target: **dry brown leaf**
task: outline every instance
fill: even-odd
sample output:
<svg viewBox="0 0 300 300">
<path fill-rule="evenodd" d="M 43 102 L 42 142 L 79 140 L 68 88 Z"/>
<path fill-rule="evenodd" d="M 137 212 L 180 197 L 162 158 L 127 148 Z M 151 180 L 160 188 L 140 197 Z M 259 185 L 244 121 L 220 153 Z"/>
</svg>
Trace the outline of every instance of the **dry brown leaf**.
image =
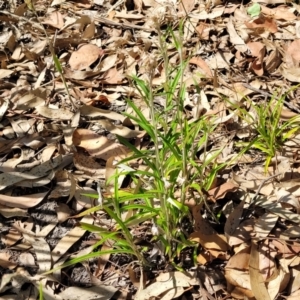
<svg viewBox="0 0 300 300">
<path fill-rule="evenodd" d="M 1 204 L 9 207 L 20 208 L 28 208 L 33 207 L 40 203 L 45 197 L 48 193 L 49 192 L 45 192 L 43 193 L 39 193 L 21 196 L 9 196 L 1 194 L 0 195 L 0 202 Z"/>
<path fill-rule="evenodd" d="M 282 61 L 282 57 L 278 49 L 276 47 L 275 49 L 271 51 L 269 55 L 266 57 L 265 64 L 265 70 L 269 73 L 273 73 L 278 67 L 281 63 Z"/>
<path fill-rule="evenodd" d="M 213 75 L 212 71 L 211 70 L 205 61 L 200 57 L 194 57 L 189 60 L 190 65 L 191 64 L 195 64 L 203 71 L 205 76 L 210 77 L 214 76 Z"/>
<path fill-rule="evenodd" d="M 58 203 L 58 207 L 55 210 L 57 214 L 57 218 L 59 223 L 61 223 L 67 220 L 71 215 L 71 211 L 68 205 L 67 205 L 63 203 Z"/>
<path fill-rule="evenodd" d="M 270 17 L 278 20 L 291 21 L 295 20 L 297 18 L 295 14 L 293 13 L 294 9 L 285 5 L 278 6 L 273 8 L 269 8 L 265 6 L 261 5 L 261 12 L 264 14 L 269 16 Z"/>
<path fill-rule="evenodd" d="M 39 106 L 45 104 L 46 96 L 46 90 L 44 89 L 40 88 L 31 91 L 22 96 L 16 103 L 17 109 L 25 110 L 29 110 L 30 108 L 34 108 Z"/>
<path fill-rule="evenodd" d="M 256 237 L 263 239 L 263 238 L 267 237 L 272 230 L 275 226 L 278 220 L 278 216 L 275 215 L 271 213 L 265 213 L 264 215 L 260 216 L 255 225 L 254 230 L 256 233 Z"/>
<path fill-rule="evenodd" d="M 30 267 L 32 268 L 36 266 L 35 260 L 33 255 L 31 253 L 27 252 L 23 252 L 23 254 L 22 252 L 18 258 L 18 261 L 20 265 L 26 267 Z"/>
<path fill-rule="evenodd" d="M 94 273 L 94 276 L 98 278 L 102 275 L 105 270 L 106 265 L 109 261 L 110 255 L 111 255 L 110 253 L 106 253 L 106 254 L 99 255 L 97 264 L 97 268 Z M 107 241 L 102 245 L 101 250 L 103 251 L 112 250 L 114 242 L 111 243 Z M 130 273 L 130 269 L 129 271 L 129 276 L 132 281 L 132 279 Z M 134 282 L 133 284 L 135 285 Z"/>
<path fill-rule="evenodd" d="M 12 70 L 4 69 L 0 69 L 0 79 L 2 79 L 8 77 L 15 72 Z"/>
<path fill-rule="evenodd" d="M 203 248 L 207 249 L 211 249 L 223 251 L 228 251 L 230 248 L 227 242 L 226 243 L 226 238 L 225 236 L 220 234 L 206 235 L 198 231 L 191 234 L 190 233 L 189 239 L 192 241 L 200 243 Z"/>
<path fill-rule="evenodd" d="M 36 112 L 41 115 L 47 118 L 52 119 L 65 120 L 69 120 L 73 118 L 74 116 L 74 114 L 68 110 L 60 108 L 61 109 L 55 109 L 43 106 L 40 106 L 36 107 Z"/>
<path fill-rule="evenodd" d="M 146 289 L 138 291 L 138 292 L 135 297 L 135 300 L 142 300 L 149 299 L 152 297 L 157 297 L 165 292 L 170 291 L 168 290 L 180 287 L 188 287 L 195 284 L 199 284 L 196 278 L 195 280 L 192 276 L 190 277 L 181 272 L 172 272 L 168 273 L 162 273 L 156 278 L 156 282 L 153 283 L 149 285 Z"/>
<path fill-rule="evenodd" d="M 87 187 L 78 187 L 77 186 L 76 191 L 74 196 L 76 200 L 76 204 L 73 205 L 76 207 L 74 207 L 76 211 L 79 211 L 83 209 L 83 208 L 87 209 L 92 207 L 94 199 L 84 195 L 85 194 L 97 194 L 97 191 L 91 188 Z"/>
<path fill-rule="evenodd" d="M 248 242 L 254 234 L 253 230 L 254 228 L 254 219 L 250 219 L 242 222 L 240 224 L 234 231 L 232 234 L 227 236 L 228 240 L 228 244 L 231 246 L 234 246 L 239 245 L 245 242 Z M 226 230 L 225 233 L 226 235 Z"/>
<path fill-rule="evenodd" d="M 1 190 L 19 182 L 26 180 L 35 180 L 48 175 L 58 166 L 63 167 L 68 164 L 71 163 L 72 158 L 73 157 L 69 155 L 65 155 L 63 156 L 59 155 L 51 160 L 49 160 L 33 168 L 28 172 L 24 173 L 18 172 L 12 172 L 0 174 L 0 190 Z"/>
<path fill-rule="evenodd" d="M 92 44 L 87 44 L 82 46 L 78 49 L 79 50 L 73 52 L 69 60 L 69 64 L 72 70 L 83 70 L 88 68 L 98 59 L 102 56 L 104 55 L 104 51 L 97 46 Z"/>
<path fill-rule="evenodd" d="M 190 13 L 193 9 L 195 5 L 195 0 L 182 0 L 179 4 L 178 8 L 179 10 L 180 11 L 186 13 Z"/>
<path fill-rule="evenodd" d="M 105 130 L 109 132 L 129 139 L 138 137 L 140 138 L 147 133 L 145 131 L 141 131 L 129 129 L 130 128 L 120 125 L 114 125 L 111 121 L 104 119 L 100 120 L 95 120 L 94 122 L 102 126 Z"/>
<path fill-rule="evenodd" d="M 100 116 L 105 117 L 111 120 L 115 121 L 119 120 L 123 122 L 126 118 L 126 117 L 120 114 L 113 111 L 106 110 L 102 109 L 87 105 L 84 105 L 80 107 L 80 111 L 81 115 L 86 116 L 93 118 L 99 117 Z"/>
<path fill-rule="evenodd" d="M 244 299 L 244 296 L 251 298 L 253 298 L 253 293 L 251 289 L 249 277 L 249 272 L 238 269 L 226 269 L 225 275 L 227 282 L 235 288 L 231 292 L 229 288 L 229 291 L 232 296 L 238 296 L 238 299 Z M 242 294 L 242 298 L 240 297 Z"/>
<path fill-rule="evenodd" d="M 231 17 L 228 22 L 227 25 L 227 30 L 229 34 L 231 43 L 233 44 L 237 51 L 244 52 L 248 51 L 248 48 L 244 41 L 238 34 L 233 24 L 233 18 Z"/>
<path fill-rule="evenodd" d="M 200 38 L 200 39 L 204 40 L 208 40 L 209 38 L 210 31 L 212 30 L 211 26 L 209 24 L 202 22 L 196 27 L 196 32 L 197 32 Z"/>
<path fill-rule="evenodd" d="M 226 266 L 226 271 L 230 269 L 237 269 L 241 270 L 246 271 L 249 269 L 250 248 L 251 247 L 247 247 L 245 248 L 234 255 L 230 258 Z"/>
<path fill-rule="evenodd" d="M 300 39 L 297 39 L 295 40 L 288 46 L 286 51 L 295 61 L 299 62 L 300 60 L 299 48 L 300 46 Z"/>
<path fill-rule="evenodd" d="M 251 289 L 255 297 L 255 299 L 260 300 L 274 300 L 272 299 L 271 299 L 265 284 L 262 274 L 260 273 L 259 256 L 258 245 L 254 243 L 252 243 L 250 256 L 249 263 L 249 272 L 251 285 Z"/>
<path fill-rule="evenodd" d="M 18 208 L 14 207 L 14 208 L 3 205 L 0 204 L 0 214 L 6 218 L 17 217 L 27 217 L 28 215 L 27 210 L 25 209 Z"/>
<path fill-rule="evenodd" d="M 105 166 L 104 166 L 99 163 L 92 157 L 80 152 L 75 152 L 74 155 L 74 164 L 77 169 L 84 172 L 86 175 L 91 176 L 98 178 L 105 178 L 106 170 Z"/>
<path fill-rule="evenodd" d="M 80 227 L 76 226 L 67 233 L 58 243 L 52 251 L 52 258 L 54 263 L 57 262 L 60 257 L 64 255 L 71 246 L 81 238 L 86 231 Z M 89 224 L 93 224 L 94 220 L 91 216 L 85 216 L 81 221 L 81 222 Z"/>
<path fill-rule="evenodd" d="M 265 199 L 267 198 L 258 199 L 255 203 L 256 205 L 260 206 L 278 216 L 281 218 L 288 220 L 295 223 L 300 223 L 300 215 L 298 214 L 296 214 L 287 209 L 282 207 L 281 204 L 278 203 L 271 198 L 273 197 L 269 197 L 269 198 Z"/>
<path fill-rule="evenodd" d="M 82 38 L 85 39 L 89 40 L 93 38 L 95 36 L 96 28 L 95 24 L 94 22 L 90 22 L 92 23 L 88 25 L 87 26 L 82 35 Z"/>
<path fill-rule="evenodd" d="M 298 291 L 295 291 L 288 296 L 284 298 L 287 300 L 298 300 L 300 296 L 300 290 L 296 290 Z"/>
<path fill-rule="evenodd" d="M 5 250 L 1 250 L 0 253 L 0 266 L 5 269 L 9 269 L 11 270 L 13 269 L 18 265 L 12 261 L 11 260 L 11 256 L 12 256 L 9 251 Z M 3 276 L 2 278 L 2 282 L 4 280 Z"/>
<path fill-rule="evenodd" d="M 101 299 L 111 299 L 118 289 L 112 286 L 104 285 L 96 285 L 98 286 L 88 287 L 90 288 L 84 287 L 69 287 L 67 288 L 62 292 L 57 295 L 61 298 L 59 299 L 78 300 L 83 299 L 88 300 Z M 56 294 L 55 297 L 56 299 Z"/>
<path fill-rule="evenodd" d="M 285 271 L 284 270 L 282 267 L 279 267 L 279 270 L 275 273 L 277 273 L 277 276 L 273 279 L 267 283 L 267 288 L 271 299 L 276 299 L 279 293 L 283 291 L 287 286 L 288 282 L 289 284 L 290 277 L 290 273 Z"/>
<path fill-rule="evenodd" d="M 245 202 L 245 198 L 244 200 L 240 202 L 240 204 L 231 212 L 226 221 L 224 229 L 224 232 L 228 240 L 230 237 L 235 231 L 239 225 L 241 220 L 241 218 L 243 211 Z"/>
<path fill-rule="evenodd" d="M 3 243 L 8 247 L 10 247 L 17 243 L 22 237 L 22 234 L 21 236 L 20 232 L 13 228 L 10 228 L 9 232 L 7 234 L 3 235 L 1 235 L 1 239 L 2 243 Z"/>
<path fill-rule="evenodd" d="M 44 20 L 42 23 L 49 25 L 55 28 L 59 29 L 63 28 L 64 24 L 64 20 L 62 14 L 58 11 L 54 11 L 45 19 Z"/>
<path fill-rule="evenodd" d="M 105 73 L 102 78 L 101 80 L 103 83 L 110 84 L 121 84 L 124 78 L 123 73 L 115 67 L 113 68 L 112 68 L 106 72 Z"/>
<path fill-rule="evenodd" d="M 99 67 L 101 70 L 101 72 L 104 72 L 109 70 L 115 66 L 117 62 L 118 56 L 117 54 L 113 54 L 108 56 L 102 60 Z"/>
<path fill-rule="evenodd" d="M 262 76 L 264 72 L 263 67 L 263 61 L 265 54 L 265 45 L 259 42 L 248 42 L 247 45 L 250 51 L 252 56 L 256 57 L 250 65 L 250 68 L 254 71 L 256 75 L 261 76 Z"/>
<path fill-rule="evenodd" d="M 106 160 L 110 157 L 115 156 L 119 156 L 123 154 L 127 154 L 129 151 L 129 149 L 122 145 L 110 140 L 104 136 L 101 136 L 88 129 L 78 129 L 74 131 L 73 138 L 73 142 L 75 146 L 79 146 L 83 148 L 88 151 L 91 156 L 105 160 Z"/>
<path fill-rule="evenodd" d="M 216 201 L 225 197 L 228 192 L 233 192 L 237 190 L 238 189 L 238 185 L 230 181 L 227 182 L 219 186 L 208 191 L 208 193 L 211 198 L 211 200 Z"/>
<path fill-rule="evenodd" d="M 192 208 L 192 212 L 195 224 L 194 225 L 195 231 L 199 231 L 203 234 L 209 235 L 213 235 L 217 233 L 211 226 L 208 221 L 203 218 L 201 212 L 201 210 L 203 206 L 203 204 L 199 204 L 201 205 L 197 205 Z"/>
<path fill-rule="evenodd" d="M 251 22 L 245 22 L 245 25 L 250 29 L 257 29 L 266 30 L 272 33 L 276 33 L 278 30 L 277 24 L 275 20 L 273 18 L 262 16 L 264 15 L 260 15 L 260 17 L 256 19 Z"/>
<path fill-rule="evenodd" d="M 46 240 L 45 239 L 40 237 L 36 237 L 33 233 L 31 234 L 27 233 L 23 233 L 24 238 L 31 244 L 35 252 L 36 257 L 37 259 L 37 263 L 39 267 L 38 273 L 40 274 L 50 270 L 52 265 L 51 256 L 51 252 L 50 247 Z"/>
</svg>

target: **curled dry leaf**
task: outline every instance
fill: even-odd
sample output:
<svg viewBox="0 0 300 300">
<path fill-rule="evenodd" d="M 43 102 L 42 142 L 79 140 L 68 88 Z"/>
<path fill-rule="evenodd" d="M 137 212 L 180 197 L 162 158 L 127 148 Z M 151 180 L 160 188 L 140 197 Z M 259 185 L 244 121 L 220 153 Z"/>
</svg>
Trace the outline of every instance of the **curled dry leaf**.
<svg viewBox="0 0 300 300">
<path fill-rule="evenodd" d="M 195 64 L 203 71 L 204 75 L 208 77 L 212 77 L 213 75 L 213 74 L 207 63 L 200 57 L 194 57 L 189 60 L 190 65 L 191 64 Z"/>
<path fill-rule="evenodd" d="M 92 44 L 87 44 L 82 46 L 78 49 L 79 50 L 73 52 L 70 57 L 69 62 L 70 67 L 74 70 L 83 70 L 88 68 L 99 58 L 104 55 L 104 51 L 97 46 Z"/>
<path fill-rule="evenodd" d="M 263 61 L 265 54 L 265 45 L 259 42 L 249 42 L 251 43 L 247 43 L 247 45 L 250 51 L 251 51 L 251 55 L 255 58 L 251 64 L 250 67 L 256 75 L 261 76 L 262 76 L 264 72 L 263 67 Z"/>
<path fill-rule="evenodd" d="M 63 203 L 58 203 L 58 207 L 55 210 L 57 214 L 57 218 L 59 223 L 61 223 L 65 221 L 69 218 L 71 214 L 71 210 L 70 210 L 69 206 Z"/>
</svg>

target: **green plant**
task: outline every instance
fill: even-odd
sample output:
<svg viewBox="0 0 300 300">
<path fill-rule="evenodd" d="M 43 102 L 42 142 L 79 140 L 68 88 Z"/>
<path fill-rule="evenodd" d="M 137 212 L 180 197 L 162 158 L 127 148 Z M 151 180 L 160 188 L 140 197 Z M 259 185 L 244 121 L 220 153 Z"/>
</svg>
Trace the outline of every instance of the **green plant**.
<svg viewBox="0 0 300 300">
<path fill-rule="evenodd" d="M 170 262 L 174 262 L 174 258 L 185 248 L 195 246 L 187 238 L 187 234 L 182 228 L 183 219 L 189 218 L 189 210 L 185 203 L 188 190 L 196 190 L 200 201 L 204 200 L 203 190 L 208 190 L 213 182 L 219 170 L 225 165 L 216 164 L 216 159 L 222 150 L 215 151 L 211 155 L 207 155 L 207 144 L 211 133 L 216 129 L 206 116 L 192 122 L 188 121 L 184 113 L 184 102 L 186 94 L 186 90 L 183 80 L 183 74 L 186 67 L 186 63 L 181 52 L 182 51 L 181 38 L 171 34 L 174 44 L 179 54 L 179 66 L 173 69 L 169 64 L 165 65 L 166 73 L 166 82 L 160 87 L 154 90 L 153 83 L 156 61 L 153 56 L 148 62 L 148 80 L 143 80 L 135 76 L 131 78 L 133 84 L 150 110 L 150 119 L 147 118 L 131 99 L 127 101 L 134 113 L 127 116 L 148 134 L 152 142 L 147 149 L 138 149 L 121 136 L 117 138 L 131 150 L 133 154 L 118 163 L 116 174 L 109 180 L 108 184 L 114 183 L 115 190 L 108 204 L 113 207 L 113 211 L 104 203 L 103 208 L 117 224 L 115 230 L 123 235 L 127 245 L 114 244 L 120 248 L 131 248 L 140 261 L 145 262 L 141 257 L 140 250 L 136 247 L 128 229 L 145 221 L 152 220 L 153 241 L 157 241 L 163 248 L 165 253 L 169 258 Z M 119 177 L 125 175 L 131 177 L 133 188 L 125 193 L 118 187 Z M 154 99 L 157 95 L 165 97 L 165 107 L 161 109 L 156 109 Z M 142 160 L 144 168 L 132 168 L 131 161 Z M 197 156 L 199 151 L 203 151 L 204 157 L 200 162 Z M 86 229 L 91 228 L 83 224 Z M 98 229 L 94 227 L 94 231 Z"/>
<path fill-rule="evenodd" d="M 163 60 L 165 71 L 165 82 L 154 90 L 153 81 L 158 60 L 152 56 L 146 65 L 148 78 L 144 79 L 134 76 L 129 78 L 150 111 L 150 118 L 146 117 L 133 101 L 128 99 L 127 103 L 132 109 L 134 113 L 126 116 L 146 132 L 152 141 L 147 148 L 139 149 L 134 146 L 127 140 L 119 136 L 119 140 L 131 150 L 131 154 L 117 163 L 115 174 L 107 181 L 107 185 L 115 187 L 111 193 L 103 197 L 103 203 L 82 213 L 81 216 L 102 209 L 114 222 L 113 228 L 106 228 L 102 226 L 81 223 L 82 228 L 92 232 L 96 232 L 102 238 L 94 246 L 95 251 L 79 258 L 74 259 L 63 264 L 58 268 L 63 268 L 87 259 L 108 253 L 125 253 L 135 256 L 142 265 L 148 264 L 143 253 L 143 249 L 137 245 L 131 229 L 147 221 L 152 233 L 152 242 L 157 244 L 176 268 L 181 269 L 176 263 L 176 258 L 185 247 L 192 247 L 196 250 L 197 245 L 188 240 L 189 229 L 184 228 L 184 222 L 188 222 L 191 228 L 190 213 L 185 201 L 189 191 L 195 192 L 195 200 L 199 202 L 205 201 L 204 191 L 209 190 L 219 171 L 226 164 L 218 164 L 216 160 L 222 149 L 209 153 L 207 149 L 209 139 L 216 127 L 209 118 L 203 116 L 196 120 L 188 120 L 184 112 L 184 103 L 187 92 L 183 79 L 187 61 L 183 54 L 182 37 L 176 35 L 170 29 L 168 37 L 160 35 L 161 45 L 165 45 L 167 39 L 172 39 L 179 56 L 179 66 L 172 67 L 167 59 Z M 120 188 L 119 179 L 125 176 L 130 177 L 131 182 L 130 188 L 124 189 Z M 113 242 L 113 249 L 105 251 L 96 251 L 108 240 Z M 156 96 L 164 97 L 165 101 L 164 107 L 157 108 L 154 102 Z M 163 53 L 162 57 L 168 57 L 167 46 L 160 49 Z M 135 167 L 133 162 L 141 162 L 139 167 Z M 87 195 L 96 199 L 98 195 Z M 198 154 L 202 153 L 200 160 Z"/>
<path fill-rule="evenodd" d="M 249 127 L 254 130 L 254 137 L 252 141 L 240 143 L 238 143 L 247 149 L 255 148 L 261 151 L 266 155 L 265 168 L 266 173 L 273 157 L 276 157 L 277 152 L 280 152 L 285 141 L 295 134 L 299 129 L 299 124 L 300 120 L 299 116 L 293 117 L 286 121 L 281 121 L 281 114 L 284 102 L 284 96 L 281 97 L 275 100 L 275 95 L 268 103 L 260 104 L 255 104 L 251 102 L 250 106 L 253 110 L 253 114 L 245 109 L 240 107 L 237 108 L 239 112 L 239 116 L 248 123 Z"/>
</svg>

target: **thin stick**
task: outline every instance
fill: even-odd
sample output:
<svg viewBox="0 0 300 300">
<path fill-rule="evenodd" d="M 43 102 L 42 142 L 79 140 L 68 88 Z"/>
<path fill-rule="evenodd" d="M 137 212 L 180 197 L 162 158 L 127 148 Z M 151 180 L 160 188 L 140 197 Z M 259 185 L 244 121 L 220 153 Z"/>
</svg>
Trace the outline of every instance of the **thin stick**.
<svg viewBox="0 0 300 300">
<path fill-rule="evenodd" d="M 243 86 L 249 89 L 262 95 L 266 97 L 268 97 L 272 98 L 274 96 L 270 93 L 262 90 L 260 90 L 252 86 L 247 83 L 243 83 Z M 300 113 L 300 109 L 299 109 L 292 104 L 285 100 L 283 101 L 284 105 L 285 105 L 292 110 L 298 113 Z"/>
</svg>

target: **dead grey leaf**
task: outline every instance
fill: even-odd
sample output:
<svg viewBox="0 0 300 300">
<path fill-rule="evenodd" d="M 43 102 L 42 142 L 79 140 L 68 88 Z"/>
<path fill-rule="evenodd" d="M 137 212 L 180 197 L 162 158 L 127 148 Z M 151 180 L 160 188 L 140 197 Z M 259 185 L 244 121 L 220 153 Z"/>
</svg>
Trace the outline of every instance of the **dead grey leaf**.
<svg viewBox="0 0 300 300">
<path fill-rule="evenodd" d="M 68 110 L 60 108 L 61 109 L 55 109 L 43 106 L 40 106 L 36 107 L 36 112 L 41 115 L 50 119 L 67 120 L 69 120 L 73 118 L 74 114 Z"/>
</svg>

